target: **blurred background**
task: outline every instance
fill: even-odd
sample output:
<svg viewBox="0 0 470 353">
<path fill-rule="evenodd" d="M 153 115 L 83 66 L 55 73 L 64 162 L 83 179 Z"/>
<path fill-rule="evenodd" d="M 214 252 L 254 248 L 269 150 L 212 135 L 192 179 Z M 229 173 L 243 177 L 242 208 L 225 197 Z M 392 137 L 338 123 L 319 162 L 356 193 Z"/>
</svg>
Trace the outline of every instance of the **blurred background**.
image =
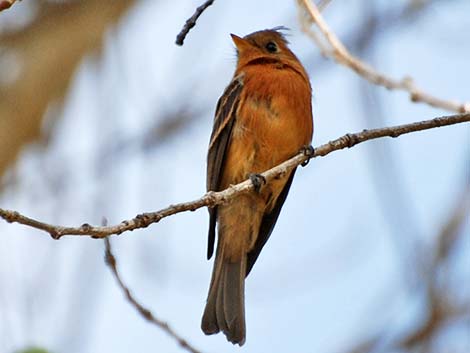
<svg viewBox="0 0 470 353">
<path fill-rule="evenodd" d="M 202 0 L 172 2 L 159 0 L 97 0 L 63 1 L 30 0 L 18 2 L 0 15 L 0 206 L 49 222 L 64 225 L 99 224 L 104 216 L 111 224 L 175 203 L 199 198 L 205 191 L 205 159 L 216 101 L 232 77 L 236 59 L 229 33 L 241 35 L 282 24 L 290 28 L 288 40 L 311 76 L 315 125 L 314 147 L 349 132 L 423 120 L 450 113 L 410 102 L 406 94 L 371 85 L 350 70 L 321 57 L 319 50 L 300 30 L 296 1 L 216 1 L 201 17 L 181 48 L 174 44 L 175 36 Z M 470 353 L 470 125 L 462 124 L 388 139 L 372 141 L 316 159 L 298 173 L 275 230 L 248 279 L 246 291 L 247 337 L 243 352 L 317 352 L 321 353 L 416 352 Z M 104 248 L 102 240 L 66 237 L 57 242 L 39 231 L 1 221 L 0 226 L 0 353 L 14 353 L 34 346 L 49 352 L 183 352 L 182 348 L 164 332 L 144 320 L 126 300 L 103 260 Z M 445 99 L 468 100 L 470 76 L 469 0 L 335 0 L 322 12 L 327 21 L 352 52 L 394 78 L 411 75 L 424 90 Z M 119 269 L 136 298 L 203 352 L 237 352 L 223 335 L 205 336 L 199 329 L 213 263 L 206 261 L 208 213 L 202 209 L 171 217 L 152 227 L 112 238 Z"/>
</svg>

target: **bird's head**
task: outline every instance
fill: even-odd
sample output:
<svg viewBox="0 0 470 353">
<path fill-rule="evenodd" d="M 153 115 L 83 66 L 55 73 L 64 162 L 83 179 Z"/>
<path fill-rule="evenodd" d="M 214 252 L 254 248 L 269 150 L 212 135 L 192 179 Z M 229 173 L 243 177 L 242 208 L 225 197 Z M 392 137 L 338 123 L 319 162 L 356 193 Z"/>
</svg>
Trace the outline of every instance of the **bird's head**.
<svg viewBox="0 0 470 353">
<path fill-rule="evenodd" d="M 289 61 L 293 60 L 297 61 L 296 57 L 288 47 L 288 42 L 281 31 L 288 29 L 284 27 L 275 27 L 277 28 L 263 30 L 252 33 L 242 38 L 234 34 L 231 34 L 232 39 L 236 47 L 239 64 L 241 65 L 260 58 L 267 58 L 276 59 L 280 61 Z"/>
</svg>

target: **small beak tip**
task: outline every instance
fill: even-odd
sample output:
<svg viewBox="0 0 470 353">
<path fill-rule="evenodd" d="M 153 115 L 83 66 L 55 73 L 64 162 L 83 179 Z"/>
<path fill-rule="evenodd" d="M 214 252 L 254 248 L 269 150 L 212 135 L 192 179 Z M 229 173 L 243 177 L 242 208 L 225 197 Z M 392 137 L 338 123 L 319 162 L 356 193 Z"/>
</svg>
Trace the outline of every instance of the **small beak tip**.
<svg viewBox="0 0 470 353">
<path fill-rule="evenodd" d="M 242 50 L 245 46 L 246 48 L 246 43 L 244 39 L 243 38 L 236 35 L 232 33 L 230 35 L 232 39 L 232 40 L 237 48 L 238 49 Z"/>
</svg>

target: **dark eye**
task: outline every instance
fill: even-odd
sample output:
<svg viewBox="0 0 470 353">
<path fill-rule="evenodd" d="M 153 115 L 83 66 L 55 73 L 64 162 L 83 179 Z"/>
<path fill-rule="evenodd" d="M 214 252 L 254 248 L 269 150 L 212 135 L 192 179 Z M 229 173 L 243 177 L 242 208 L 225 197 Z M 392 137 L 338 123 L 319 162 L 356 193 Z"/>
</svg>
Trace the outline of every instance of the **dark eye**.
<svg viewBox="0 0 470 353">
<path fill-rule="evenodd" d="M 277 50 L 277 46 L 273 41 L 272 43 L 271 41 L 267 43 L 265 47 L 268 51 L 268 52 L 272 53 L 276 53 L 278 49 Z"/>
</svg>

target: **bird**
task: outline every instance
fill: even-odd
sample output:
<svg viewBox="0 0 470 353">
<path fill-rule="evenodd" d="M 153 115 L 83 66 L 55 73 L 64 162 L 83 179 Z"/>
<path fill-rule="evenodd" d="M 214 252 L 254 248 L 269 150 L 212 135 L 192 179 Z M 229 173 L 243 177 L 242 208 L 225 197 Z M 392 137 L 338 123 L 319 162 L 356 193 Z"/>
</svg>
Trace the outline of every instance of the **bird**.
<svg viewBox="0 0 470 353">
<path fill-rule="evenodd" d="M 289 47 L 284 33 L 285 27 L 276 27 L 255 32 L 242 37 L 231 34 L 237 52 L 237 64 L 233 78 L 218 101 L 207 156 L 207 191 L 220 191 L 249 178 L 253 181 L 254 191 L 242 194 L 226 203 L 209 209 L 209 224 L 207 258 L 212 258 L 217 226 L 217 246 L 210 285 L 201 324 L 202 331 L 208 335 L 223 332 L 229 342 L 242 346 L 246 339 L 245 306 L 245 280 L 273 230 L 294 178 L 295 169 L 283 176 L 268 183 L 260 174 L 303 151 L 308 155 L 312 153 L 311 141 L 313 134 L 312 97 L 310 80 L 304 67 Z"/>
</svg>

